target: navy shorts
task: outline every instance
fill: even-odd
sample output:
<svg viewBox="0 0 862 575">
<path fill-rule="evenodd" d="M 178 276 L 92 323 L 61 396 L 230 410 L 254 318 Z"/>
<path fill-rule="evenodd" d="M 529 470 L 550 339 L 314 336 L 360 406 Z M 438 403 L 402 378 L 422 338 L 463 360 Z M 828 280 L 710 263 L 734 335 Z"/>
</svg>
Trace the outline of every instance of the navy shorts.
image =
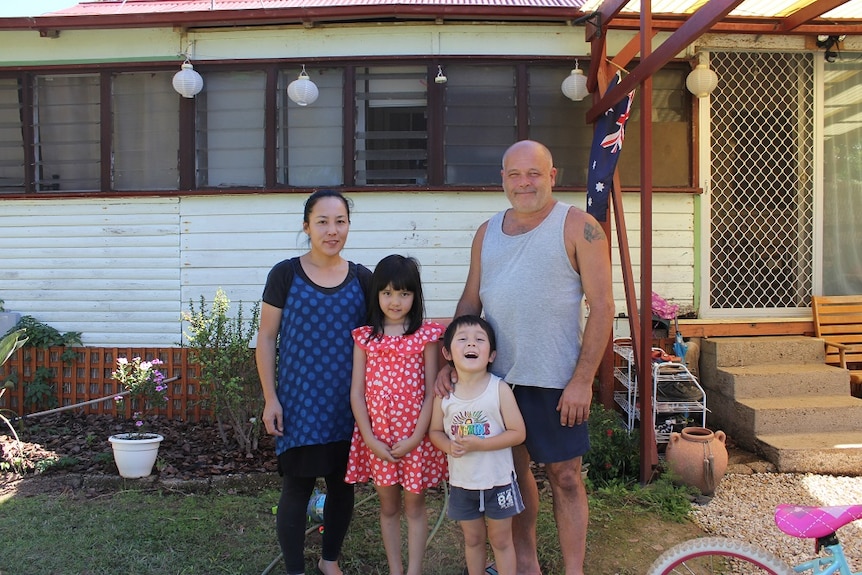
<svg viewBox="0 0 862 575">
<path fill-rule="evenodd" d="M 560 414 L 556 409 L 563 390 L 525 386 L 514 386 L 513 391 L 526 426 L 526 446 L 532 460 L 537 463 L 552 463 L 570 460 L 584 455 L 590 448 L 587 422 L 571 427 L 560 425 Z"/>
<path fill-rule="evenodd" d="M 524 510 L 524 503 L 517 483 L 514 479 L 511 484 L 484 490 L 473 490 L 451 486 L 447 514 L 450 519 L 457 521 L 464 521 L 478 519 L 484 516 L 490 519 L 500 520 L 508 518 L 518 514 Z"/>
</svg>

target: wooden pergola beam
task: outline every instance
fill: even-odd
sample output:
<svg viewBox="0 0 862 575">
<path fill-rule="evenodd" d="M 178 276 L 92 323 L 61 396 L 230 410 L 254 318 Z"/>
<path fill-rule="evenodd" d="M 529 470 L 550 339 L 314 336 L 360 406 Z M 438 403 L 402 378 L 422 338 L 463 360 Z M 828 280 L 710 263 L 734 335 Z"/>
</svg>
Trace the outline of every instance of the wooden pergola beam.
<svg viewBox="0 0 862 575">
<path fill-rule="evenodd" d="M 641 60 L 640 64 L 613 89 L 604 94 L 600 100 L 587 113 L 587 122 L 592 123 L 602 114 L 618 102 L 627 94 L 656 72 L 740 4 L 744 0 L 709 0 L 706 4 L 696 12 L 653 52 Z M 608 23 L 602 22 L 603 27 Z"/>
<path fill-rule="evenodd" d="M 816 0 L 816 1 L 793 13 L 782 20 L 778 28 L 782 32 L 793 30 L 798 27 L 845 3 L 847 0 Z"/>
</svg>

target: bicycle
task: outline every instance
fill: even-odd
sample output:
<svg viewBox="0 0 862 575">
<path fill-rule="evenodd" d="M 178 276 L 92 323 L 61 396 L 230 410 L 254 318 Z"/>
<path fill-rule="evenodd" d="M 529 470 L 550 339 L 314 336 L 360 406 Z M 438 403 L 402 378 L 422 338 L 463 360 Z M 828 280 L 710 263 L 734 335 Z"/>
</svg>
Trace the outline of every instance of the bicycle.
<svg viewBox="0 0 862 575">
<path fill-rule="evenodd" d="M 647 575 L 667 575 L 674 574 L 701 575 L 723 573 L 790 575 L 809 572 L 819 575 L 862 575 L 862 571 L 854 574 L 848 563 L 841 544 L 836 534 L 837 529 L 851 522 L 862 518 L 862 505 L 826 506 L 805 506 L 782 504 L 777 506 L 775 513 L 776 526 L 783 532 L 794 537 L 815 540 L 815 552 L 824 551 L 824 555 L 813 558 L 791 567 L 776 555 L 748 542 L 722 537 L 708 537 L 686 541 L 668 549 L 650 567 Z"/>
</svg>

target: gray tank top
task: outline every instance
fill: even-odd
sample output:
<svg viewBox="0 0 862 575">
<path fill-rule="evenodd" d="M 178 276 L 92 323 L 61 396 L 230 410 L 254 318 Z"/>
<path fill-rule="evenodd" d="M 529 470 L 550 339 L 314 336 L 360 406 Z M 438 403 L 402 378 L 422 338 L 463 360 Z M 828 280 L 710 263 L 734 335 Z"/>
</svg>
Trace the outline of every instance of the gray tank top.
<svg viewBox="0 0 862 575">
<path fill-rule="evenodd" d="M 482 245 L 481 262 L 480 296 L 485 316 L 494 329 L 497 340 L 497 355 L 491 370 L 511 384 L 560 389 L 565 387 L 575 370 L 581 347 L 581 325 L 583 292 L 580 275 L 573 268 L 565 250 L 564 227 L 569 205 L 558 202 L 541 224 L 529 232 L 514 236 L 504 235 L 502 227 L 505 211 L 495 214 L 489 221 Z"/>
</svg>

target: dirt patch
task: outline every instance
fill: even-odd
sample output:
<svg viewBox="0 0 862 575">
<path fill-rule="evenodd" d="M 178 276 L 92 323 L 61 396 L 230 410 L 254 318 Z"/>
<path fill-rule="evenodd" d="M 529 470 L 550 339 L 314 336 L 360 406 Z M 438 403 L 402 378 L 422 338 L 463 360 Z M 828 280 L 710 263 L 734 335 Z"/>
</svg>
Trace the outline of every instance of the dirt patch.
<svg viewBox="0 0 862 575">
<path fill-rule="evenodd" d="M 643 575 L 658 556 L 675 544 L 707 534 L 690 520 L 680 523 L 662 520 L 652 515 L 627 513 L 624 511 L 615 517 L 607 519 L 592 518 L 589 527 L 586 560 L 587 569 L 590 573 L 613 575 Z"/>
</svg>

